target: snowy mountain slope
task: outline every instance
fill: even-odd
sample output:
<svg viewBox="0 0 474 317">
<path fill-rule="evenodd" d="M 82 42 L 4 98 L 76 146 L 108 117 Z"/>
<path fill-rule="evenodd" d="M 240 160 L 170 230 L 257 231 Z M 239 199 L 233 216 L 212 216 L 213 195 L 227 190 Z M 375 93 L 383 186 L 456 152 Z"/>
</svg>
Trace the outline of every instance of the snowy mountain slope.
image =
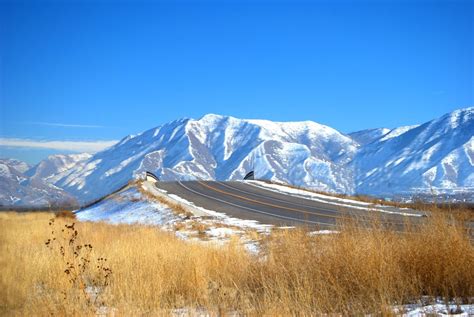
<svg viewBox="0 0 474 317">
<path fill-rule="evenodd" d="M 53 205 L 57 206 L 62 205 L 77 205 L 76 201 L 72 196 L 61 189 L 40 179 L 32 179 L 23 173 L 27 164 L 17 160 L 0 160 L 0 205 L 7 206 L 49 207 Z"/>
<path fill-rule="evenodd" d="M 371 129 L 363 130 L 351 133 L 349 135 L 351 138 L 362 146 L 364 146 L 380 138 L 390 132 L 391 130 L 387 128 L 374 128 L 376 129 Z"/>
<path fill-rule="evenodd" d="M 381 138 L 381 141 L 384 141 L 393 138 L 397 137 L 419 126 L 420 125 L 413 125 L 409 126 L 404 126 L 392 129 Z"/>
<path fill-rule="evenodd" d="M 90 158 L 93 155 L 86 153 L 80 153 L 82 154 L 56 155 L 51 155 L 46 158 L 25 173 L 28 176 L 32 178 L 45 180 L 49 182 L 54 183 L 65 172 Z"/>
<path fill-rule="evenodd" d="M 458 110 L 426 123 L 419 126 L 400 128 L 369 144 L 359 151 L 350 165 L 354 168 L 356 192 L 377 195 L 392 195 L 396 193 L 416 192 L 420 191 L 429 192 L 433 190 L 450 191 L 461 190 L 474 191 L 474 108 L 467 108 Z"/>
<path fill-rule="evenodd" d="M 31 168 L 27 163 L 19 160 L 13 159 L 0 159 L 0 164 L 3 164 L 8 166 L 11 168 L 12 168 L 21 173 L 24 173 Z"/>
<path fill-rule="evenodd" d="M 198 120 L 186 119 L 177 120 L 144 132 L 136 136 L 128 136 L 114 146 L 95 155 L 81 165 L 73 168 L 55 183 L 85 202 L 101 196 L 121 186 L 132 178 L 140 175 L 145 171 L 151 171 L 163 180 L 188 179 L 240 179 L 251 170 L 256 170 L 256 178 L 266 178 L 333 191 L 352 191 L 351 175 L 343 167 L 357 151 L 357 143 L 348 137 L 329 127 L 312 122 L 294 122 L 284 123 L 261 120 L 245 120 L 210 114 Z"/>
<path fill-rule="evenodd" d="M 347 135 L 362 146 L 365 146 L 375 141 L 380 140 L 387 140 L 398 136 L 414 128 L 418 127 L 418 125 L 414 125 L 410 126 L 405 126 L 394 128 L 395 129 L 381 128 L 363 130 L 351 133 Z"/>
<path fill-rule="evenodd" d="M 254 170 L 257 179 L 269 179 L 324 191 L 388 196 L 424 192 L 446 192 L 467 191 L 474 195 L 474 107 L 458 110 L 421 125 L 386 129 L 376 129 L 360 131 L 347 136 L 331 128 L 311 121 L 299 122 L 274 122 L 263 120 L 246 120 L 211 114 L 198 119 L 180 119 L 146 131 L 138 135 L 128 136 L 115 145 L 92 156 L 85 154 L 52 156 L 24 173 L 26 167 L 20 163 L 2 161 L 4 166 L 0 171 L 5 179 L 0 188 L 3 201 L 15 202 L 22 201 L 32 202 L 37 195 L 20 186 L 32 184 L 47 192 L 48 183 L 54 185 L 52 191 L 59 195 L 59 188 L 63 189 L 82 203 L 86 203 L 103 196 L 121 187 L 133 178 L 142 177 L 145 171 L 151 171 L 162 180 L 197 179 L 240 180 L 250 171 Z"/>
</svg>

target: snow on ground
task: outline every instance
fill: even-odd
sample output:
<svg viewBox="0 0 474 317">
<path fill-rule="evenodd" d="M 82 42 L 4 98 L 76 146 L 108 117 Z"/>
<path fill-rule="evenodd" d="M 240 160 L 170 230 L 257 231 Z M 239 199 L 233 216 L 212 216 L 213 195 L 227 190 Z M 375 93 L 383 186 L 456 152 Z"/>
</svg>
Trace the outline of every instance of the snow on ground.
<svg viewBox="0 0 474 317">
<path fill-rule="evenodd" d="M 165 195 L 175 201 L 183 205 L 191 208 L 191 210 L 197 210 L 200 214 L 215 218 L 217 220 L 223 224 L 231 226 L 245 228 L 249 229 L 253 229 L 260 232 L 266 232 L 274 226 L 259 223 L 259 222 L 254 220 L 242 219 L 230 217 L 224 213 L 223 213 L 197 206 L 194 203 L 174 194 L 168 194 L 167 190 L 160 189 L 154 186 L 149 186 L 149 183 L 145 182 L 142 187 L 145 190 L 154 194 L 157 192 Z"/>
<path fill-rule="evenodd" d="M 261 232 L 265 232 L 269 230 L 273 226 L 271 225 L 262 224 L 257 221 L 253 220 L 247 220 L 236 218 L 230 217 L 223 213 L 207 209 L 197 206 L 193 203 L 179 196 L 172 194 L 167 195 L 179 202 L 197 209 L 207 214 L 212 217 L 219 219 L 223 223 L 232 226 L 254 229 Z M 166 191 L 161 190 L 165 193 Z"/>
<path fill-rule="evenodd" d="M 234 229 L 225 227 L 221 227 L 219 228 L 211 228 L 207 230 L 208 235 L 212 237 L 229 237 L 239 232 Z"/>
<path fill-rule="evenodd" d="M 437 304 L 433 305 L 428 305 L 424 306 L 418 305 L 407 305 L 394 307 L 394 314 L 397 316 L 409 317 L 448 316 L 465 317 L 474 316 L 474 305 L 459 305 L 461 306 L 451 305 L 447 306 L 442 304 Z M 213 313 L 203 308 L 197 309 L 187 308 L 183 307 L 172 310 L 171 315 L 175 317 L 190 316 L 196 316 L 209 317 L 214 315 Z M 225 316 L 240 316 L 240 314 L 236 311 L 229 310 L 225 312 Z M 366 316 L 372 316 L 370 313 Z"/>
<path fill-rule="evenodd" d="M 196 206 L 192 203 L 176 195 L 168 195 L 168 197 L 186 207 L 191 211 L 196 208 L 201 216 L 194 216 L 190 217 L 185 214 L 177 214 L 165 203 L 143 195 L 141 191 L 150 192 L 152 187 L 143 184 L 138 187 L 130 187 L 107 198 L 91 206 L 75 212 L 77 219 L 81 221 L 102 221 L 114 224 L 139 224 L 155 226 L 160 229 L 173 232 L 180 239 L 206 243 L 223 244 L 229 241 L 233 237 L 237 237 L 245 249 L 254 254 L 259 253 L 259 243 L 255 239 L 255 232 L 267 234 L 272 226 L 261 224 L 256 221 L 233 218 L 221 213 Z M 159 190 L 160 194 L 166 194 L 163 190 Z"/>
<path fill-rule="evenodd" d="M 339 233 L 339 231 L 331 230 L 321 230 L 317 231 L 314 231 L 309 233 L 310 236 L 325 235 L 331 234 L 335 234 Z"/>
<path fill-rule="evenodd" d="M 367 211 L 373 211 L 390 214 L 396 214 L 406 216 L 420 217 L 424 214 L 414 212 L 407 212 L 390 210 L 385 206 L 343 198 L 320 194 L 302 189 L 293 188 L 288 186 L 276 184 L 272 184 L 259 181 L 245 181 L 252 185 L 276 192 L 288 194 L 297 197 L 308 199 L 319 202 L 344 207 Z M 408 211 L 411 209 L 405 208 L 399 209 Z"/>
<path fill-rule="evenodd" d="M 131 187 L 90 207 L 76 211 L 76 215 L 77 219 L 83 221 L 103 221 L 115 224 L 138 224 L 162 226 L 173 223 L 182 218 L 172 212 L 172 210 L 166 206 L 162 204 L 148 200 L 143 199 L 137 188 Z"/>
<path fill-rule="evenodd" d="M 231 237 L 238 237 L 243 246 L 250 254 L 259 255 L 260 249 L 260 242 L 250 232 L 268 232 L 272 226 L 259 224 L 258 222 L 232 218 L 218 212 L 201 208 L 210 217 L 187 217 L 175 214 L 171 208 L 164 204 L 145 197 L 141 193 L 136 186 L 129 188 L 117 193 L 90 207 L 76 211 L 77 219 L 83 221 L 103 221 L 115 224 L 137 224 L 152 225 L 168 231 L 173 231 L 178 238 L 195 241 L 202 243 L 211 243 L 219 245 L 227 243 Z M 462 305 L 458 306 L 451 304 L 447 306 L 438 300 L 435 304 L 423 303 L 413 304 L 394 306 L 393 309 L 396 316 L 413 317 L 438 316 L 474 316 L 474 305 Z M 262 183 L 258 182 L 256 186 L 260 185 L 271 190 L 280 191 L 295 195 L 299 195 L 311 199 L 322 196 L 326 199 L 334 199 L 338 201 L 356 203 L 368 206 L 368 203 L 359 202 L 322 195 L 311 192 L 278 185 Z M 337 231 L 327 230 L 321 230 L 308 233 L 312 236 L 337 234 Z M 173 199 L 185 205 L 195 208 L 200 208 L 178 196 L 172 196 Z M 172 312 L 172 316 L 180 316 L 189 311 L 186 307 Z M 99 315 L 110 310 L 106 307 L 101 307 Z M 212 316 L 204 309 L 199 315 L 206 316 Z M 289 229 L 293 227 L 288 227 L 280 229 Z"/>
<path fill-rule="evenodd" d="M 254 240 L 255 236 L 251 237 L 251 232 L 254 231 L 262 234 L 266 234 L 270 232 L 272 225 L 262 224 L 254 220 L 247 220 L 231 217 L 223 213 L 197 206 L 193 203 L 175 194 L 168 194 L 166 190 L 159 189 L 154 186 L 150 187 L 145 185 L 143 188 L 149 191 L 157 191 L 162 194 L 166 194 L 170 198 L 179 203 L 193 210 L 197 210 L 200 214 L 206 215 L 206 218 L 196 217 L 191 220 L 187 220 L 182 222 L 186 227 L 176 231 L 176 235 L 180 238 L 186 240 L 196 240 L 200 241 L 205 240 L 220 243 L 225 243 L 232 237 L 239 237 L 240 241 L 246 250 L 252 254 L 258 254 L 260 249 L 259 242 Z M 197 221 L 198 232 L 196 236 L 196 223 Z"/>
<path fill-rule="evenodd" d="M 439 316 L 456 316 L 461 317 L 474 316 L 474 305 L 459 305 L 459 306 L 451 304 L 447 306 L 448 305 L 438 303 L 433 305 L 427 305 L 423 306 L 418 304 L 416 305 L 407 305 L 399 306 L 394 308 L 394 312 L 397 316 L 410 317 L 416 317 Z"/>
</svg>

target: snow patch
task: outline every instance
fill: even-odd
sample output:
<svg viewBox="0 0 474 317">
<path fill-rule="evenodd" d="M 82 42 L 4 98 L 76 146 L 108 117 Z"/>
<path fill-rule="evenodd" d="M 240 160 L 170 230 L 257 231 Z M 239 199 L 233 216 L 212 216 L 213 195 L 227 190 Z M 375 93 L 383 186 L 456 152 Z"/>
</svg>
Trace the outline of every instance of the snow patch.
<svg viewBox="0 0 474 317">
<path fill-rule="evenodd" d="M 173 211 L 166 206 L 155 202 L 142 199 L 141 195 L 136 188 L 130 188 L 111 198 L 107 199 L 87 208 L 76 211 L 76 216 L 79 221 L 103 221 L 115 224 L 139 224 L 160 226 L 172 223 L 180 219 Z"/>
</svg>

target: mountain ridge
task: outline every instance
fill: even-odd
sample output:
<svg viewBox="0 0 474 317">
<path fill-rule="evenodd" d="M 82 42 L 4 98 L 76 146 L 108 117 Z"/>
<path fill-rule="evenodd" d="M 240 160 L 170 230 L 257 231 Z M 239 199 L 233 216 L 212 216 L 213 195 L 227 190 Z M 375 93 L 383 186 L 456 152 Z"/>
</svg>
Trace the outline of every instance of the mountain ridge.
<svg viewBox="0 0 474 317">
<path fill-rule="evenodd" d="M 142 177 L 145 171 L 153 172 L 162 180 L 190 179 L 219 180 L 241 180 L 249 171 L 254 170 L 256 178 L 268 179 L 324 191 L 351 194 L 366 194 L 388 197 L 400 194 L 415 194 L 423 191 L 432 192 L 433 188 L 447 192 L 461 190 L 474 191 L 474 107 L 454 111 L 420 125 L 400 127 L 393 129 L 381 128 L 358 131 L 346 135 L 328 126 L 311 121 L 291 122 L 278 122 L 256 119 L 241 119 L 209 113 L 199 119 L 181 118 L 137 134 L 127 136 L 111 147 L 93 155 L 78 155 L 76 159 L 69 157 L 50 158 L 27 171 L 26 175 L 45 180 L 85 203 L 107 194 L 133 178 Z"/>
</svg>

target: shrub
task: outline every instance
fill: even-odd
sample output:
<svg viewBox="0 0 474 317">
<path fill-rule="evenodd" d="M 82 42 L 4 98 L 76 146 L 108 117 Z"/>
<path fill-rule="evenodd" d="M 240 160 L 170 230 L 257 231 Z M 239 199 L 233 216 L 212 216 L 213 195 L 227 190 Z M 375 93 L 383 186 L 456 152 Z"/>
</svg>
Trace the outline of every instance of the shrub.
<svg viewBox="0 0 474 317">
<path fill-rule="evenodd" d="M 55 215 L 56 218 L 61 218 L 76 219 L 76 215 L 70 210 L 63 210 L 56 212 Z"/>
</svg>

